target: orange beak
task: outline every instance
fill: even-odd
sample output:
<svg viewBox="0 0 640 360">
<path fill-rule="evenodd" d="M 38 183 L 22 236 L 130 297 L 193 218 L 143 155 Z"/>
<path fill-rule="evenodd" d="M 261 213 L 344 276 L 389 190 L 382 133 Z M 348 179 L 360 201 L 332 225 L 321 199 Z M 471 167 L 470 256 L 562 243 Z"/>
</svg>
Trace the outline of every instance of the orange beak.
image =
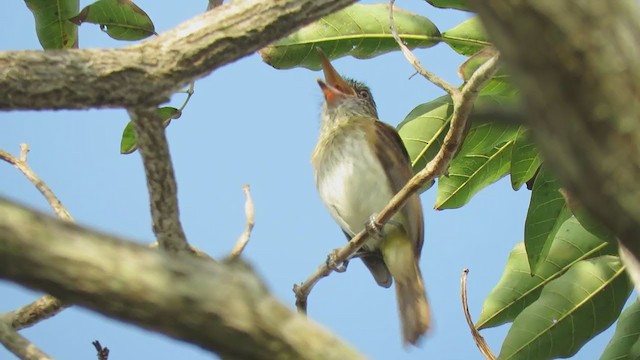
<svg viewBox="0 0 640 360">
<path fill-rule="evenodd" d="M 318 83 L 322 90 L 326 101 L 330 103 L 334 102 L 337 98 L 351 95 L 351 96 L 355 95 L 355 91 L 337 72 L 321 49 L 317 47 L 317 51 L 320 58 L 326 83 L 318 78 Z"/>
</svg>

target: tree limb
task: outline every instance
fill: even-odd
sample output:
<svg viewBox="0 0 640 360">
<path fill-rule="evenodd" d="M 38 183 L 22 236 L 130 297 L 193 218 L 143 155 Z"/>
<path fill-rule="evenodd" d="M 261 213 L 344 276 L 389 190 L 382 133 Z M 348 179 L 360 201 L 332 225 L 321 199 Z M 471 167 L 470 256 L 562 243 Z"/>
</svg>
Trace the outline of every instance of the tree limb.
<svg viewBox="0 0 640 360">
<path fill-rule="evenodd" d="M 358 359 L 362 357 L 330 333 L 290 310 L 275 299 L 247 265 L 239 261 L 221 264 L 182 254 L 171 254 L 87 230 L 77 225 L 60 221 L 0 199 L 0 278 L 7 279 L 35 289 L 51 293 L 66 303 L 76 304 L 115 318 L 195 344 L 227 358 L 251 359 Z"/>
<path fill-rule="evenodd" d="M 196 79 L 207 75 L 215 69 L 252 53 L 270 43 L 319 18 L 352 4 L 355 0 L 236 0 L 193 18 L 172 29 L 142 43 L 119 49 L 87 49 L 68 51 L 10 51 L 0 52 L 0 110 L 84 109 L 89 108 L 154 106 L 167 101 L 171 94 Z"/>
<path fill-rule="evenodd" d="M 39 349 L 25 338 L 19 334 L 2 318 L 0 318 L 0 342 L 10 351 L 20 359 L 27 360 L 49 360 L 53 359 Z"/>
<path fill-rule="evenodd" d="M 488 33 L 503 56 L 521 92 L 526 123 L 530 126 L 544 158 L 564 186 L 595 216 L 613 231 L 636 259 L 640 259 L 640 149 L 640 49 L 640 8 L 635 0 L 603 1 L 576 0 L 566 1 L 544 0 L 475 0 L 472 4 L 476 7 Z"/>
</svg>

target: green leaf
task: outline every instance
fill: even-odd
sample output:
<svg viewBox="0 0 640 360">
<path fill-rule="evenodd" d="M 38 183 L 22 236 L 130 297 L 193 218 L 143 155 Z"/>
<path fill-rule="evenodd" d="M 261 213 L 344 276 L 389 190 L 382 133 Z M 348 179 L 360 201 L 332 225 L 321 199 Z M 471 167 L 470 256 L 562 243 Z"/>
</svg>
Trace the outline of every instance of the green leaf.
<svg viewBox="0 0 640 360">
<path fill-rule="evenodd" d="M 640 300 L 637 299 L 623 311 L 619 318 L 615 332 L 599 360 L 640 359 Z"/>
<path fill-rule="evenodd" d="M 567 272 L 544 287 L 538 299 L 524 310 L 514 321 L 503 343 L 499 359 L 552 359 L 560 357 L 569 357 L 576 353 L 587 341 L 610 326 L 618 317 L 626 300 L 632 291 L 632 286 L 619 259 L 614 256 L 602 256 L 597 258 L 581 261 L 572 266 Z"/>
<path fill-rule="evenodd" d="M 111 37 L 118 40 L 138 40 L 143 39 L 155 34 L 154 24 L 146 13 L 130 0 L 99 0 L 84 8 L 80 13 L 69 20 L 78 25 L 87 22 L 100 25 L 101 29 Z"/>
<path fill-rule="evenodd" d="M 463 55 L 468 56 L 472 55 L 490 44 L 483 27 L 480 21 L 476 16 L 463 22 L 451 29 L 442 33 L 442 40 L 450 46 L 455 51 Z"/>
<path fill-rule="evenodd" d="M 557 233 L 548 255 L 540 266 L 537 274 L 533 276 L 530 275 L 528 260 L 523 242 L 517 244 L 510 254 L 503 274 L 494 288 L 484 301 L 481 313 L 475 327 L 480 329 L 498 326 L 505 323 L 513 321 L 517 315 L 538 298 L 543 288 L 552 280 L 558 277 L 568 270 L 571 266 L 579 261 L 597 256 L 608 254 L 617 254 L 617 249 L 601 239 L 586 231 L 574 217 L 565 222 Z"/>
<path fill-rule="evenodd" d="M 24 0 L 27 6 L 33 14 L 35 22 L 37 35 L 40 43 L 44 49 L 53 49 L 76 48 L 78 44 L 77 27 L 67 20 L 79 11 L 79 0 Z"/>
<path fill-rule="evenodd" d="M 530 265 L 531 274 L 536 274 L 539 266 L 546 258 L 554 238 L 561 225 L 571 217 L 571 212 L 566 205 L 563 197 L 559 191 L 560 185 L 550 173 L 543 166 L 536 177 L 533 187 L 525 225 L 525 232 L 524 241 Z"/>
<path fill-rule="evenodd" d="M 471 154 L 463 156 L 457 156 L 450 164 L 448 176 L 443 176 L 438 179 L 438 187 L 435 208 L 439 210 L 446 209 L 459 208 L 465 204 L 479 191 L 483 188 L 495 182 L 507 174 L 509 169 L 511 148 L 514 141 L 511 141 L 497 146 L 485 154 Z"/>
<path fill-rule="evenodd" d="M 320 47 L 329 58 L 337 58 L 349 55 L 359 58 L 370 58 L 399 49 L 391 34 L 389 23 L 388 4 L 373 4 L 369 5 L 355 4 L 340 11 L 323 18 L 305 27 L 291 35 L 259 51 L 264 62 L 276 68 L 285 69 L 299 66 L 316 70 L 322 67 L 314 47 Z M 399 9 L 395 7 L 394 18 L 399 34 L 409 48 L 428 48 L 439 42 L 441 34 L 435 25 L 427 18 Z"/>
<path fill-rule="evenodd" d="M 491 79 L 485 83 L 480 92 L 485 95 L 489 95 L 494 94 L 506 97 L 508 96 L 514 98 L 518 91 L 511 83 L 509 74 L 500 66 L 497 71 Z M 471 56 L 459 67 L 458 72 L 459 77 L 463 79 L 466 83 L 477 69 L 496 54 L 498 52 L 494 47 L 490 46 L 484 48 Z"/>
<path fill-rule="evenodd" d="M 468 1 L 466 0 L 426 0 L 428 3 L 435 7 L 442 8 L 449 8 L 468 11 L 472 11 L 471 10 L 468 5 Z"/>
<path fill-rule="evenodd" d="M 529 130 L 522 127 L 518 133 L 514 145 L 512 152 L 511 167 L 511 183 L 514 190 L 518 190 L 523 184 L 531 179 L 539 168 L 541 164 L 541 159 L 537 149 L 531 140 Z"/>
<path fill-rule="evenodd" d="M 398 131 L 412 160 L 412 166 L 416 172 L 425 167 L 428 162 L 436 155 L 440 148 L 449 126 L 450 118 L 453 111 L 453 105 L 450 96 L 443 96 L 427 103 L 421 104 L 414 108 L 398 126 Z"/>
<path fill-rule="evenodd" d="M 133 152 L 137 149 L 137 142 L 136 137 L 135 130 L 131 121 L 130 120 L 123 131 L 121 142 L 120 149 L 121 154 L 129 154 Z M 157 109 L 157 113 L 159 117 L 163 121 L 163 125 L 165 128 L 168 126 L 172 119 L 176 119 L 181 116 L 181 112 L 177 109 L 173 107 L 162 107 Z"/>
</svg>

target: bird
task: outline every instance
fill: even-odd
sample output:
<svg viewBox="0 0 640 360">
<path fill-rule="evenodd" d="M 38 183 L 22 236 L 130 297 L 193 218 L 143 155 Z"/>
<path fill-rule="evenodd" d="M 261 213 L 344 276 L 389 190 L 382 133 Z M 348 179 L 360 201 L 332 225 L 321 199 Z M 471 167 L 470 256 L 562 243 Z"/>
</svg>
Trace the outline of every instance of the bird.
<svg viewBox="0 0 640 360">
<path fill-rule="evenodd" d="M 388 202 L 414 176 L 409 155 L 396 129 L 379 120 L 376 104 L 369 88 L 361 82 L 343 77 L 337 72 L 323 52 L 318 50 L 325 80 L 317 79 L 324 98 L 321 111 L 320 134 L 311 159 L 317 189 L 323 203 L 349 240 L 374 219 L 375 213 L 381 211 Z M 389 288 L 394 281 L 401 324 L 403 343 L 415 345 L 427 333 L 431 324 L 431 314 L 419 265 L 423 241 L 424 220 L 420 198 L 414 193 L 402 208 L 379 230 L 379 236 L 370 237 L 356 254 L 364 263 L 380 287 Z"/>
</svg>

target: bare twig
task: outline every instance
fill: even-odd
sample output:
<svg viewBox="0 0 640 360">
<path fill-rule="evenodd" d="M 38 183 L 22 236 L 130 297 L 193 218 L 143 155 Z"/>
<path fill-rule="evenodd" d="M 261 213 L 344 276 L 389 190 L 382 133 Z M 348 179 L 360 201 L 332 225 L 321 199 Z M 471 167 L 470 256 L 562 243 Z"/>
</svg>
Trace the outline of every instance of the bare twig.
<svg viewBox="0 0 640 360">
<path fill-rule="evenodd" d="M 418 191 L 427 183 L 447 172 L 449 164 L 462 144 L 468 118 L 479 90 L 493 75 L 497 69 L 499 53 L 478 68 L 460 90 L 455 89 L 451 95 L 454 107 L 449 129 L 442 146 L 434 158 L 400 190 L 378 214 L 375 221 L 377 227 L 381 227 L 403 206 L 410 196 Z M 333 270 L 329 264 L 324 263 L 302 283 L 294 285 L 293 290 L 296 296 L 296 305 L 299 311 L 306 312 L 308 296 L 314 286 L 320 279 L 329 275 Z M 353 237 L 345 246 L 331 253 L 336 264 L 342 263 L 350 258 L 368 239 L 367 228 Z"/>
<path fill-rule="evenodd" d="M 251 233 L 255 223 L 255 213 L 253 201 L 251 196 L 250 189 L 249 185 L 244 185 L 243 190 L 245 194 L 246 199 L 245 204 L 245 209 L 246 225 L 245 229 L 238 239 L 235 245 L 230 254 L 230 258 L 237 258 L 239 257 L 249 241 Z"/>
<path fill-rule="evenodd" d="M 430 82 L 439 87 L 449 94 L 452 95 L 458 92 L 457 88 L 443 79 L 423 67 L 420 62 L 410 49 L 408 48 L 400 37 L 397 30 L 394 19 L 394 6 L 395 0 L 390 0 L 389 11 L 389 21 L 392 35 L 398 44 L 404 56 L 417 72 L 424 77 Z"/>
<path fill-rule="evenodd" d="M 1 159 L 13 165 L 24 174 L 27 178 L 41 193 L 45 198 L 55 213 L 62 219 L 70 221 L 73 221 L 73 218 L 53 192 L 44 181 L 43 182 L 30 167 L 27 162 L 27 153 L 29 152 L 29 148 L 27 144 L 20 144 L 21 149 L 19 159 L 7 152 L 0 150 L 0 159 Z"/>
<path fill-rule="evenodd" d="M 35 346 L 35 345 L 19 334 L 2 318 L 0 318 L 0 342 L 10 351 L 20 359 L 29 360 L 42 360 L 53 359 Z"/>
<path fill-rule="evenodd" d="M 98 360 L 108 360 L 109 354 L 109 349 L 106 347 L 103 348 L 99 341 L 96 340 L 92 342 L 97 352 L 97 356 Z"/>
<path fill-rule="evenodd" d="M 65 308 L 61 302 L 56 298 L 50 295 L 45 295 L 31 303 L 20 308 L 3 314 L 2 316 L 13 329 L 18 330 L 32 326 L 38 322 L 49 318 L 57 314 Z"/>
<path fill-rule="evenodd" d="M 128 110 L 133 121 L 138 146 L 144 165 L 149 195 L 153 230 L 161 247 L 166 250 L 173 252 L 193 252 L 188 244 L 180 221 L 177 194 L 177 187 L 167 141 L 161 119 L 157 115 L 156 109 L 151 107 L 143 107 Z"/>
<path fill-rule="evenodd" d="M 492 352 L 489 346 L 474 325 L 469 311 L 467 299 L 467 286 L 466 288 L 467 277 L 469 270 L 464 268 L 461 278 L 461 298 L 464 315 L 470 330 L 472 334 L 473 339 L 480 351 L 487 360 L 495 360 L 496 358 Z"/>
</svg>

